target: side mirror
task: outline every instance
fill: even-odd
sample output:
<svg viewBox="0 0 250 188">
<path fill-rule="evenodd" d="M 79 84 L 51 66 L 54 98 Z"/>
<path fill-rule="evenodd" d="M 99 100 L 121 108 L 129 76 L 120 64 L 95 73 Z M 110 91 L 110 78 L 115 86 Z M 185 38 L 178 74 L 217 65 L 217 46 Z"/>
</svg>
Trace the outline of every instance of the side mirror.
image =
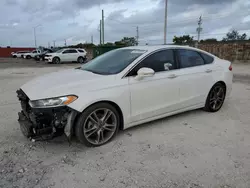
<svg viewBox="0 0 250 188">
<path fill-rule="evenodd" d="M 140 68 L 137 73 L 137 76 L 135 78 L 136 80 L 140 80 L 144 78 L 145 77 L 152 77 L 155 73 L 153 69 L 144 67 L 142 68 Z"/>
</svg>

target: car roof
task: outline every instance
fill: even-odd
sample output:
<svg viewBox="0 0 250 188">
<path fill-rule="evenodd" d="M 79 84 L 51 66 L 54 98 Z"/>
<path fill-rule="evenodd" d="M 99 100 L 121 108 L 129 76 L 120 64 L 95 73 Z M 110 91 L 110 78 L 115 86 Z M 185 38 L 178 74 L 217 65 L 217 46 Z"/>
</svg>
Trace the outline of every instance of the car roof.
<svg viewBox="0 0 250 188">
<path fill-rule="evenodd" d="M 205 53 L 210 55 L 214 57 L 217 57 L 212 54 L 197 48 L 192 47 L 188 46 L 180 45 L 157 45 L 153 46 L 154 45 L 150 46 L 135 46 L 125 47 L 121 49 L 127 49 L 148 50 L 146 51 L 151 52 L 162 49 L 168 49 L 173 48 L 186 49 L 193 50 Z"/>
<path fill-rule="evenodd" d="M 123 48 L 131 49 L 146 50 L 150 51 L 154 51 L 159 49 L 174 48 L 190 49 L 195 49 L 196 51 L 196 48 L 191 47 L 187 46 L 175 45 L 156 45 L 154 46 L 135 46 L 125 47 Z"/>
</svg>

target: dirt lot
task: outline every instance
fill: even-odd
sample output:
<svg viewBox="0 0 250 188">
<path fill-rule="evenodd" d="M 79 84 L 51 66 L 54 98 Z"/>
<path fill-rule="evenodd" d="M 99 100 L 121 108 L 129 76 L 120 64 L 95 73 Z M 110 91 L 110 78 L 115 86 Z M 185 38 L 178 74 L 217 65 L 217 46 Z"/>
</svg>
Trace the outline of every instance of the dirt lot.
<svg viewBox="0 0 250 188">
<path fill-rule="evenodd" d="M 250 82 L 245 80 L 243 83 L 239 78 L 234 84 L 231 100 L 226 101 L 222 109 L 216 113 L 208 113 L 201 110 L 196 110 L 149 123 L 123 131 L 109 144 L 96 148 L 87 148 L 75 141 L 70 145 L 64 137 L 47 142 L 40 142 L 32 143 L 22 136 L 17 120 L 17 113 L 21 108 L 14 92 L 24 83 L 36 76 L 55 71 L 78 66 L 77 64 L 49 65 L 42 63 L 36 63 L 32 61 L 15 63 L 12 59 L 12 63 L 0 63 L 0 182 L 0 187 L 8 188 L 13 187 L 36 188 L 61 187 L 70 188 L 101 187 L 106 188 L 117 187 L 192 188 L 208 187 L 219 188 L 250 188 L 250 115 Z"/>
</svg>

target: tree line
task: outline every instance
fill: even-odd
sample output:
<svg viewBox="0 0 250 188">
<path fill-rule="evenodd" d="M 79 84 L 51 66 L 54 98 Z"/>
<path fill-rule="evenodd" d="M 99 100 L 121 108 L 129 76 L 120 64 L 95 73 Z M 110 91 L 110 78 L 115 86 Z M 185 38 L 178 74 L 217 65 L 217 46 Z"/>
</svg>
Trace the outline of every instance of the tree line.
<svg viewBox="0 0 250 188">
<path fill-rule="evenodd" d="M 235 41 L 250 40 L 250 38 L 247 38 L 247 34 L 246 33 L 240 34 L 237 30 L 233 29 L 234 30 L 229 31 L 226 35 L 221 41 L 225 42 L 228 41 Z M 184 35 L 182 36 L 174 36 L 173 41 L 174 44 L 181 44 L 179 45 L 188 44 L 193 44 L 195 41 L 193 36 L 188 35 Z M 200 39 L 200 43 L 209 42 L 220 42 L 215 38 L 209 38 L 201 40 Z"/>
</svg>

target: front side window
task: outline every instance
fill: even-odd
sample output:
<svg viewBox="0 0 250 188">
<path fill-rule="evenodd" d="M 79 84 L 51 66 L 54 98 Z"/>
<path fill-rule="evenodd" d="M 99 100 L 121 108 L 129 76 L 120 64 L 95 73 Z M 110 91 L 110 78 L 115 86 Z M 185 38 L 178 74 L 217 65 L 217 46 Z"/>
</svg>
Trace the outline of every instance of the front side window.
<svg viewBox="0 0 250 188">
<path fill-rule="evenodd" d="M 61 49 L 57 51 L 55 52 L 58 53 L 62 53 L 64 50 L 64 52 L 68 50 Z"/>
<path fill-rule="evenodd" d="M 129 76 L 133 76 L 137 75 L 137 72 L 139 69 L 144 67 L 153 69 L 155 72 L 159 72 L 173 70 L 177 68 L 177 67 L 174 56 L 174 51 L 170 49 L 166 50 L 161 50 L 163 51 L 156 52 L 145 59 L 132 70 L 128 75 Z"/>
<path fill-rule="evenodd" d="M 78 50 L 78 52 L 83 53 L 85 52 L 82 50 Z"/>
<path fill-rule="evenodd" d="M 104 54 L 97 57 L 82 66 L 81 69 L 84 70 L 92 72 L 98 74 L 108 75 L 112 74 L 116 74 L 122 71 L 135 60 L 143 54 L 147 52 L 146 50 L 130 49 L 117 49 L 104 53 Z"/>
<path fill-rule="evenodd" d="M 192 50 L 180 49 L 178 51 L 177 49 L 180 64 L 180 68 L 185 68 L 197 66 L 204 65 L 205 63 L 201 56 L 198 52 Z"/>
<path fill-rule="evenodd" d="M 70 50 L 66 50 L 61 53 L 66 54 L 70 53 Z"/>
</svg>

